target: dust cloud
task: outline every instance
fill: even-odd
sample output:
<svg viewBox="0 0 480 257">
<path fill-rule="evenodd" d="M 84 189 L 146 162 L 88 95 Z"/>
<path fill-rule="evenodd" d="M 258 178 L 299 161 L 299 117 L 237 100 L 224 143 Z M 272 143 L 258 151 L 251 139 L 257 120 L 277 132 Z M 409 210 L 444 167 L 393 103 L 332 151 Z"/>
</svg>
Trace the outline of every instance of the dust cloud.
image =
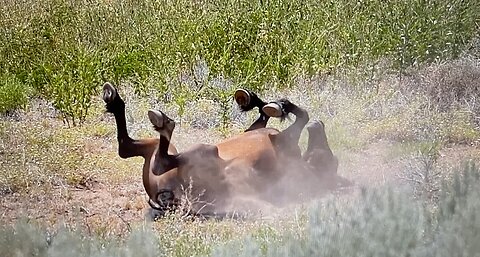
<svg viewBox="0 0 480 257">
<path fill-rule="evenodd" d="M 343 192 L 354 184 L 337 174 L 322 173 L 321 169 L 317 170 L 305 167 L 305 162 L 301 160 L 291 161 L 282 167 L 282 173 L 270 171 L 275 174 L 267 174 L 251 168 L 247 169 L 242 165 L 229 170 L 229 162 L 218 163 L 218 159 L 211 158 L 199 160 L 200 154 L 196 153 L 197 158 L 193 158 L 196 163 L 195 173 L 183 174 L 184 180 L 189 182 L 184 187 L 184 191 L 181 210 L 206 216 L 222 216 L 229 217 L 236 216 L 263 217 L 280 213 L 292 206 L 296 206 L 322 197 L 330 193 Z M 220 176 L 214 170 L 220 168 L 228 171 Z"/>
</svg>

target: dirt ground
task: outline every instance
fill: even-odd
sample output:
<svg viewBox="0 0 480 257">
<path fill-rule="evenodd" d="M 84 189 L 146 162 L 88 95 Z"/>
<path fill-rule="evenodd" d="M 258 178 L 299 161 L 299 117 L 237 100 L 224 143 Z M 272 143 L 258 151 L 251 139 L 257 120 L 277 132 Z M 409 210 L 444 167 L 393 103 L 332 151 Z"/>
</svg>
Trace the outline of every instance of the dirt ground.
<svg viewBox="0 0 480 257">
<path fill-rule="evenodd" d="M 78 228 L 106 236 L 111 235 L 121 235 L 130 230 L 133 225 L 142 223 L 147 220 L 148 206 L 139 171 L 138 177 L 131 177 L 120 183 L 113 183 L 97 181 L 93 181 L 84 187 L 55 187 L 47 193 L 43 192 L 32 192 L 27 195 L 15 193 L 2 195 L 0 199 L 0 221 L 8 223 L 15 223 L 20 217 L 51 227 L 65 225 L 73 229 Z M 353 189 L 380 186 L 390 182 L 407 183 L 400 178 L 405 165 L 405 163 L 401 156 L 395 156 L 394 143 L 379 141 L 362 150 L 347 152 L 343 152 L 339 157 L 340 164 L 339 174 L 354 183 Z M 454 166 L 469 157 L 474 158 L 480 157 L 480 148 L 471 146 L 451 146 L 440 151 L 439 164 Z M 187 145 L 186 141 L 179 140 L 180 144 Z M 140 172 L 141 165 L 138 168 Z"/>
</svg>

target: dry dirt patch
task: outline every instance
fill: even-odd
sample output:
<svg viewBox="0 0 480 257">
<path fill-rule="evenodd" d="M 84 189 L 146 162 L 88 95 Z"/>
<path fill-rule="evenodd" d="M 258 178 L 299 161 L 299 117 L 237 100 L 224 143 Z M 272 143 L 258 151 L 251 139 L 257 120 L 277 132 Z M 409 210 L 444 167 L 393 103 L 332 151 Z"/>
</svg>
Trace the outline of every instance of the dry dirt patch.
<svg viewBox="0 0 480 257">
<path fill-rule="evenodd" d="M 73 228 L 78 228 L 105 235 L 121 235 L 128 231 L 135 224 L 143 222 L 148 208 L 145 195 L 141 181 L 140 174 L 132 176 L 119 183 L 95 182 L 88 188 L 80 188 L 71 186 L 63 187 L 54 187 L 47 193 L 35 190 L 27 194 L 7 194 L 2 196 L 0 202 L 1 207 L 0 217 L 3 222 L 13 223 L 20 218 L 27 218 L 31 220 L 51 227 L 63 223 Z M 340 174 L 355 183 L 355 187 L 376 187 L 392 181 L 405 182 L 398 177 L 403 167 L 402 157 L 391 158 L 393 143 L 385 142 L 376 142 L 362 150 L 343 153 L 340 159 Z M 480 156 L 480 149 L 466 146 L 453 146 L 442 150 L 439 161 L 446 165 L 456 165 L 467 157 Z"/>
<path fill-rule="evenodd" d="M 147 205 L 145 200 L 142 186 L 139 180 L 133 183 L 125 183 L 114 185 L 96 184 L 90 189 L 81 189 L 72 187 L 56 188 L 45 194 L 33 192 L 27 195 L 17 193 L 3 196 L 0 201 L 1 208 L 0 215 L 2 222 L 13 223 L 19 219 L 24 218 L 51 227 L 59 225 L 66 225 L 75 229 L 82 229 L 104 235 L 121 235 L 131 229 L 132 224 L 142 221 Z"/>
</svg>

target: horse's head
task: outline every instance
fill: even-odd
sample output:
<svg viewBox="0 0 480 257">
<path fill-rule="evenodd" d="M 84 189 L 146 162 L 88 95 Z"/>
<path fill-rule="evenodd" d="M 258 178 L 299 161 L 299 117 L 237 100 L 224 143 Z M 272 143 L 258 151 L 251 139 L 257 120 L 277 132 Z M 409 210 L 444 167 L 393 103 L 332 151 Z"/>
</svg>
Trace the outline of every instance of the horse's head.
<svg viewBox="0 0 480 257">
<path fill-rule="evenodd" d="M 325 127 L 324 122 L 319 121 L 309 123 L 306 127 L 308 131 L 309 135 L 309 147 L 305 153 L 304 152 L 303 158 L 310 166 L 312 168 L 316 170 L 321 171 L 319 174 L 323 175 L 327 174 L 332 175 L 337 174 L 338 164 L 338 160 L 336 156 L 332 152 L 329 146 L 325 131 Z"/>
</svg>

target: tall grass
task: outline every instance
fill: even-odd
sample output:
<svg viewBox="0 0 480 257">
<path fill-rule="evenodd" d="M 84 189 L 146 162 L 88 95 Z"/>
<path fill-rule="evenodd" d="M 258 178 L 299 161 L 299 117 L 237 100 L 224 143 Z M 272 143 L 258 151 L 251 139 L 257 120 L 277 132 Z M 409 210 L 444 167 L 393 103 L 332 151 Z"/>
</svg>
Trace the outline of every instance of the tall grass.
<svg viewBox="0 0 480 257">
<path fill-rule="evenodd" d="M 299 1 L 231 1 L 149 0 L 145 1 L 63 0 L 18 1 L 3 0 L 0 15 L 0 72 L 12 74 L 23 83 L 34 87 L 39 93 L 52 100 L 55 106 L 73 123 L 81 122 L 90 108 L 92 95 L 98 92 L 98 85 L 107 79 L 117 82 L 128 80 L 134 83 L 137 91 L 145 93 L 147 88 L 155 88 L 163 95 L 169 87 L 182 82 L 178 77 L 179 72 L 188 72 L 199 82 L 194 69 L 198 60 L 203 60 L 209 68 L 208 80 L 221 76 L 232 80 L 238 85 L 260 90 L 269 85 L 288 86 L 297 75 L 336 71 L 338 67 L 348 67 L 365 63 L 373 63 L 382 58 L 392 59 L 394 67 L 402 69 L 414 64 L 457 56 L 477 32 L 480 7 L 479 1 L 425 1 L 421 0 L 395 1 L 366 0 L 362 1 Z"/>
</svg>

